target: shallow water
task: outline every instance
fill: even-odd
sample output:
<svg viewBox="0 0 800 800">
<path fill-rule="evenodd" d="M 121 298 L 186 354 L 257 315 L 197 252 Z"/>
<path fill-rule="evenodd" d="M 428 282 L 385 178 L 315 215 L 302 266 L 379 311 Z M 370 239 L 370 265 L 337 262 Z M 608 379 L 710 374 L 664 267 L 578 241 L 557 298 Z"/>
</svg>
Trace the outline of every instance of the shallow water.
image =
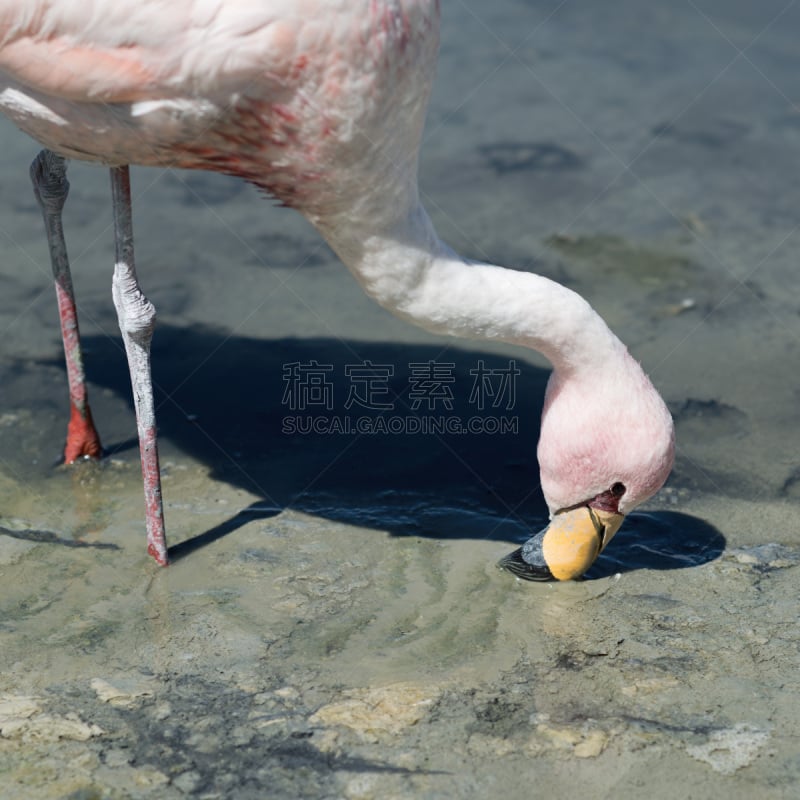
<svg viewBox="0 0 800 800">
<path fill-rule="evenodd" d="M 678 462 L 666 488 L 628 522 L 584 582 L 546 586 L 519 582 L 493 565 L 545 519 L 534 454 L 546 365 L 535 353 L 431 336 L 394 319 L 368 300 L 303 219 L 268 203 L 240 183 L 205 174 L 134 171 L 139 277 L 160 314 L 153 350 L 168 526 L 176 557 L 168 571 L 155 568 L 145 556 L 138 463 L 128 381 L 109 290 L 113 250 L 107 178 L 103 170 L 73 164 L 65 224 L 78 294 L 95 417 L 110 455 L 102 464 L 56 468 L 66 423 L 66 387 L 47 253 L 26 170 L 36 145 L 2 124 L 0 332 L 0 797 L 524 797 L 584 792 L 601 797 L 795 797 L 798 779 L 797 564 L 800 559 L 797 352 L 800 339 L 800 293 L 796 265 L 800 117 L 795 106 L 800 9 L 778 2 L 500 3 L 444 2 L 442 58 L 423 151 L 422 190 L 443 238 L 468 255 L 547 274 L 587 295 L 643 363 L 674 412 L 678 434 Z M 397 432 L 356 435 L 340 427 L 381 416 L 348 400 L 367 387 L 345 371 L 368 362 L 385 368 L 371 404 L 393 398 Z M 424 419 L 480 417 L 510 433 L 407 432 L 421 411 Z M 332 410 L 313 405 L 291 364 L 328 366 Z M 453 407 L 419 393 L 422 364 L 443 368 Z M 483 369 L 494 393 L 477 409 L 475 371 Z M 339 431 L 286 434 L 323 416 Z M 500 391 L 504 372 L 514 379 L 514 398 Z"/>
</svg>

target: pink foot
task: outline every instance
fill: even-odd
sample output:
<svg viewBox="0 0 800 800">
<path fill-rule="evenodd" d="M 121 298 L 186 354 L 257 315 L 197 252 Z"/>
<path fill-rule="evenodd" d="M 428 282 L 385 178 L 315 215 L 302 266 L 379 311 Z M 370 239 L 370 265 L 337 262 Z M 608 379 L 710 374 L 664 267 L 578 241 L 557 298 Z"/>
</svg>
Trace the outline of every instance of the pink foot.
<svg viewBox="0 0 800 800">
<path fill-rule="evenodd" d="M 98 459 L 102 457 L 103 452 L 100 440 L 92 419 L 91 412 L 87 405 L 84 415 L 73 402 L 71 406 L 71 411 L 64 454 L 65 463 L 70 464 L 82 458 L 87 457 Z"/>
</svg>

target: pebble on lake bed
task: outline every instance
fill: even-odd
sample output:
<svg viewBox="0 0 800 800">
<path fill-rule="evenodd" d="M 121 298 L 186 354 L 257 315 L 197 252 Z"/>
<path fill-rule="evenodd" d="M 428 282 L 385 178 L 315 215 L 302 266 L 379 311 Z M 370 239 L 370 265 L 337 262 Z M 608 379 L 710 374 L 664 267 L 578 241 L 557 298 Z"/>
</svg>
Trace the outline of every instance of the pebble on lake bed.
<svg viewBox="0 0 800 800">
<path fill-rule="evenodd" d="M 686 748 L 688 754 L 697 760 L 707 763 L 715 771 L 725 775 L 729 775 L 750 764 L 755 760 L 759 751 L 769 738 L 769 732 L 749 724 L 741 723 L 727 729 L 718 730 L 711 733 L 707 742 L 699 745 L 693 745 Z"/>
<path fill-rule="evenodd" d="M 608 745 L 611 738 L 609 733 L 600 729 L 590 729 L 585 726 L 577 727 L 553 725 L 546 721 L 542 721 L 537 724 L 535 733 L 526 739 L 479 733 L 471 734 L 468 744 L 468 752 L 474 757 L 503 757 L 516 754 L 523 754 L 536 757 L 555 752 L 565 756 L 583 759 L 599 757 Z"/>
<path fill-rule="evenodd" d="M 591 728 L 588 721 L 579 727 L 555 725 L 550 722 L 546 715 L 540 715 L 536 727 L 536 735 L 530 739 L 529 749 L 534 755 L 552 749 L 570 751 L 572 755 L 578 758 L 595 758 L 603 752 L 608 744 L 611 736 L 604 730 Z"/>
<path fill-rule="evenodd" d="M 354 689 L 344 692 L 345 698 L 323 706 L 310 717 L 309 723 L 319 725 L 339 725 L 347 727 L 362 736 L 373 739 L 380 735 L 388 734 L 395 735 L 420 721 L 439 697 L 439 688 L 406 683 L 400 683 L 383 687 Z"/>
<path fill-rule="evenodd" d="M 90 684 L 100 701 L 116 707 L 130 708 L 137 704 L 138 698 L 149 697 L 153 695 L 153 691 L 150 687 L 142 685 L 132 685 L 129 681 L 125 681 L 125 686 L 116 686 L 101 678 L 93 678 Z"/>
<path fill-rule="evenodd" d="M 740 564 L 761 569 L 782 569 L 796 566 L 800 561 L 800 553 L 797 549 L 773 542 L 746 547 L 742 547 L 731 550 L 728 554 L 729 558 Z"/>
<path fill-rule="evenodd" d="M 25 742 L 39 741 L 44 742 L 54 742 L 60 740 L 68 740 L 85 741 L 93 737 L 101 735 L 105 732 L 97 725 L 86 723 L 73 713 L 63 716 L 53 715 L 44 713 L 39 698 L 31 696 L 0 694 L 0 737 Z"/>
</svg>

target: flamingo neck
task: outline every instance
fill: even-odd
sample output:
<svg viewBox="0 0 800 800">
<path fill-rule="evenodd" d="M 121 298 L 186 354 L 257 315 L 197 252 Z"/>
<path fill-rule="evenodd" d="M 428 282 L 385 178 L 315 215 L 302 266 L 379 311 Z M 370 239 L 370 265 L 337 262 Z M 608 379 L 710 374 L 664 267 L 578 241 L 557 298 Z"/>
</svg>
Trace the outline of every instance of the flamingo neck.
<svg viewBox="0 0 800 800">
<path fill-rule="evenodd" d="M 531 348 L 541 352 L 562 376 L 578 373 L 588 374 L 615 359 L 624 359 L 627 351 L 601 318 L 582 297 L 550 279 L 534 274 L 463 259 L 438 238 L 428 214 L 418 202 L 398 218 L 373 220 L 368 224 L 354 224 L 353 219 L 317 221 L 317 227 L 369 295 L 393 313 L 430 331 L 463 337 L 502 341 Z"/>
</svg>

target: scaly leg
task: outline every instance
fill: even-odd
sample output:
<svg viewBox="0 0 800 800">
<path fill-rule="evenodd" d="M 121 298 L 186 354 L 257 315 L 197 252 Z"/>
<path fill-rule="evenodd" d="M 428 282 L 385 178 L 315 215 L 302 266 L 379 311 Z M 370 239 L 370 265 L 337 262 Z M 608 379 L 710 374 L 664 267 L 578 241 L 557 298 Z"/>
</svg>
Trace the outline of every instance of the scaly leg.
<svg viewBox="0 0 800 800">
<path fill-rule="evenodd" d="M 139 286 L 134 264 L 132 218 L 129 167 L 111 167 L 111 180 L 116 252 L 116 261 L 112 285 L 113 298 L 127 355 L 135 404 L 144 487 L 148 551 L 161 566 L 168 563 L 165 533 L 150 357 L 150 347 L 156 316 L 154 307 L 143 294 Z"/>
<path fill-rule="evenodd" d="M 88 398 L 76 307 L 62 223 L 62 211 L 69 189 L 64 158 L 48 150 L 42 150 L 32 163 L 30 173 L 35 195 L 43 215 L 55 282 L 64 351 L 66 362 L 70 400 L 70 418 L 64 453 L 65 463 L 71 463 L 82 457 L 98 458 L 102 456 L 102 446 L 92 419 Z"/>
</svg>

